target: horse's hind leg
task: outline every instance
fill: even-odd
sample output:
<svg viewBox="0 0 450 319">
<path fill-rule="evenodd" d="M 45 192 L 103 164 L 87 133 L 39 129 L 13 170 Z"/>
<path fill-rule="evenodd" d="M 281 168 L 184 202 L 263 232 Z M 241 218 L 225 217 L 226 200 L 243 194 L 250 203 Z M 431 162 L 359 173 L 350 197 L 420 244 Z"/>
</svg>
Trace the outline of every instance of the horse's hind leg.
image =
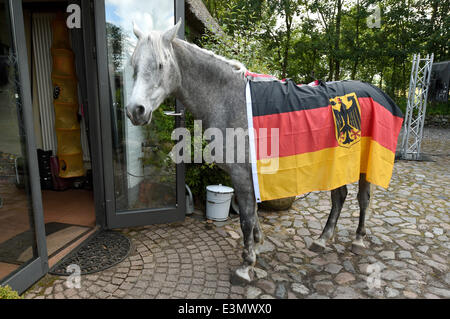
<svg viewBox="0 0 450 319">
<path fill-rule="evenodd" d="M 352 251 L 356 254 L 364 254 L 365 248 L 366 248 L 364 244 L 363 239 L 366 235 L 365 224 L 366 212 L 369 205 L 370 199 L 370 183 L 366 179 L 366 174 L 361 174 L 359 185 L 359 191 L 357 196 L 360 208 L 359 224 L 356 233 L 356 238 L 352 245 Z"/>
<path fill-rule="evenodd" d="M 322 233 L 320 237 L 312 243 L 309 249 L 315 252 L 323 252 L 325 249 L 327 243 L 334 235 L 336 225 L 348 192 L 347 190 L 347 186 L 343 186 L 337 189 L 336 189 L 331 192 L 332 208 L 329 217 Z"/>
</svg>

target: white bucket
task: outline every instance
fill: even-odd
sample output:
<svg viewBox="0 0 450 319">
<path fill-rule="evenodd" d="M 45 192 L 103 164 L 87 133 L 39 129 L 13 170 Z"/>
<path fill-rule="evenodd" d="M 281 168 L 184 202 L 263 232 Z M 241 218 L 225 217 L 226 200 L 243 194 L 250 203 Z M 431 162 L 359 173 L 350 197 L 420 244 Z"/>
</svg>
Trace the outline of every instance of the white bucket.
<svg viewBox="0 0 450 319">
<path fill-rule="evenodd" d="M 231 201 L 234 192 L 233 188 L 228 187 L 220 185 L 211 185 L 206 188 L 207 192 L 206 217 L 211 220 L 220 221 L 226 221 L 228 218 Z"/>
</svg>

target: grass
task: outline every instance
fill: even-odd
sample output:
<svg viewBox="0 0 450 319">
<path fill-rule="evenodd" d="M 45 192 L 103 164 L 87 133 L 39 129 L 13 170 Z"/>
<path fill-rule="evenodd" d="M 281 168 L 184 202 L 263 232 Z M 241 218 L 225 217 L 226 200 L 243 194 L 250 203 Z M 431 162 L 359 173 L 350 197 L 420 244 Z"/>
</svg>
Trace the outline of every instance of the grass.
<svg viewBox="0 0 450 319">
<path fill-rule="evenodd" d="M 428 102 L 427 105 L 427 115 L 432 115 L 430 116 L 439 115 L 450 115 L 450 101 L 446 101 L 448 102 Z M 397 104 L 404 114 L 406 113 L 407 102 L 407 98 L 397 98 L 396 101 Z"/>
<path fill-rule="evenodd" d="M 28 291 L 34 291 L 32 292 L 38 291 L 37 295 L 44 295 L 45 290 L 50 287 L 53 287 L 56 280 L 57 282 L 58 278 L 57 276 L 47 275 L 44 277 L 29 289 Z"/>
<path fill-rule="evenodd" d="M 448 100 L 447 102 L 443 102 L 439 103 L 435 102 L 431 102 L 428 106 L 427 110 L 427 114 L 432 115 L 450 115 L 450 103 Z"/>
</svg>

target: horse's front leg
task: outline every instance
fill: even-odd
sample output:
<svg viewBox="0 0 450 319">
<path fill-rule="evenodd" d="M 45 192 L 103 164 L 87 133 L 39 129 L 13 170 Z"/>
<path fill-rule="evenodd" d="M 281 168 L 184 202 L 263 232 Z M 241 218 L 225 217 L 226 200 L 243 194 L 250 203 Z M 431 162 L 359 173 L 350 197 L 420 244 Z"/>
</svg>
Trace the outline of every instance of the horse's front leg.
<svg viewBox="0 0 450 319">
<path fill-rule="evenodd" d="M 259 246 L 263 244 L 264 242 L 264 236 L 258 215 L 258 206 L 259 205 L 255 204 L 255 217 L 256 223 L 253 231 L 255 246 L 256 246 L 255 250 L 257 255 L 259 255 Z"/>
<path fill-rule="evenodd" d="M 237 197 L 240 213 L 240 222 L 243 235 L 243 239 L 244 247 L 242 256 L 243 258 L 243 264 L 235 272 L 232 278 L 232 282 L 235 284 L 247 283 L 251 281 L 250 275 L 250 271 L 256 262 L 255 241 L 255 234 L 257 240 L 261 240 L 262 235 L 257 227 L 258 222 L 256 213 L 257 209 L 257 204 L 254 196 L 251 179 L 249 180 L 243 180 L 240 177 L 239 181 L 234 182 L 235 192 L 240 195 Z"/>
<path fill-rule="evenodd" d="M 239 203 L 240 209 L 240 220 L 243 237 L 244 248 L 242 253 L 243 263 L 241 267 L 236 270 L 235 275 L 245 282 L 251 282 L 250 271 L 256 262 L 256 254 L 254 244 L 254 231 L 257 223 L 255 211 L 256 207 L 256 202 L 252 200 L 243 200 Z"/>
</svg>

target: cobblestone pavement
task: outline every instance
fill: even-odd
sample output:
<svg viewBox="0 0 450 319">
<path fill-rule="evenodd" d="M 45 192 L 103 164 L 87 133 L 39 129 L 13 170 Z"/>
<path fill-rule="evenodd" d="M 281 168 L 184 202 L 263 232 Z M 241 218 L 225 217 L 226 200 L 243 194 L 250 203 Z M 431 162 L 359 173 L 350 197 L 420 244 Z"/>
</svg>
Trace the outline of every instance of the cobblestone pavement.
<svg viewBox="0 0 450 319">
<path fill-rule="evenodd" d="M 191 217 L 181 224 L 154 226 L 124 230 L 132 239 L 134 250 L 130 257 L 114 268 L 94 275 L 82 276 L 81 289 L 68 289 L 65 285 L 65 278 L 47 276 L 27 292 L 25 298 L 285 298 L 450 298 L 450 275 L 449 271 L 450 189 L 450 130 L 427 129 L 425 135 L 424 152 L 430 155 L 434 162 L 396 162 L 392 182 L 388 191 L 376 187 L 367 221 L 367 236 L 365 240 L 368 250 L 365 256 L 354 255 L 350 250 L 357 226 L 359 211 L 356 195 L 357 185 L 349 185 L 349 195 L 339 220 L 334 240 L 323 254 L 311 253 L 306 247 L 319 235 L 326 222 L 330 208 L 330 197 L 328 192 L 311 193 L 307 198 L 296 201 L 290 210 L 281 212 L 259 211 L 260 218 L 266 240 L 257 263 L 252 284 L 244 287 L 230 285 L 230 272 L 240 264 L 242 237 L 237 217 L 224 224 L 212 223 Z"/>
</svg>

